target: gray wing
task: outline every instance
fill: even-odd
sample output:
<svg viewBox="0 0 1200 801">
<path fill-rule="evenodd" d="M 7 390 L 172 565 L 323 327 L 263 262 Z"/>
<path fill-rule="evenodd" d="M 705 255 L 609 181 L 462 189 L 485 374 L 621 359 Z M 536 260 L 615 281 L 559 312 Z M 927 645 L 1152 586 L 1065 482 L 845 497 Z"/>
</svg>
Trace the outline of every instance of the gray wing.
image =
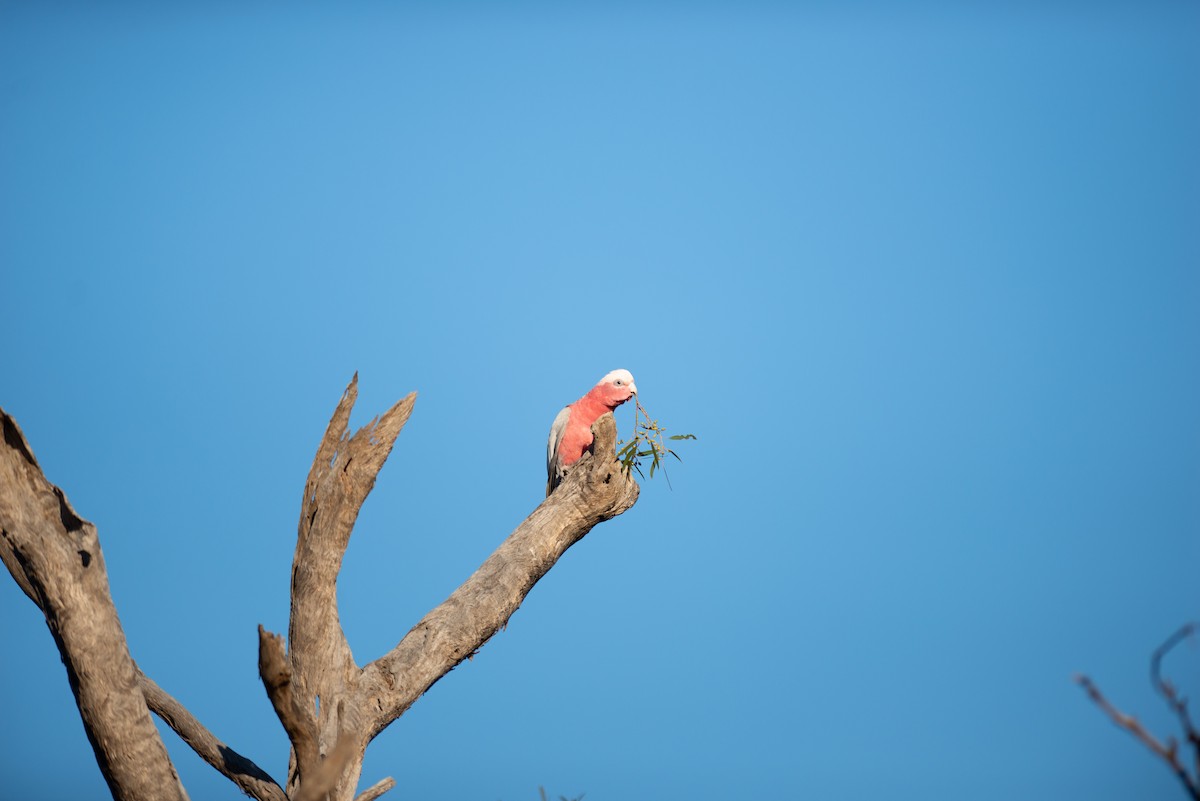
<svg viewBox="0 0 1200 801">
<path fill-rule="evenodd" d="M 550 430 L 547 447 L 547 487 L 546 492 L 547 496 L 557 487 L 562 478 L 561 456 L 559 450 L 560 445 L 570 417 L 570 407 L 566 406 L 560 411 L 554 420 Z"/>
</svg>

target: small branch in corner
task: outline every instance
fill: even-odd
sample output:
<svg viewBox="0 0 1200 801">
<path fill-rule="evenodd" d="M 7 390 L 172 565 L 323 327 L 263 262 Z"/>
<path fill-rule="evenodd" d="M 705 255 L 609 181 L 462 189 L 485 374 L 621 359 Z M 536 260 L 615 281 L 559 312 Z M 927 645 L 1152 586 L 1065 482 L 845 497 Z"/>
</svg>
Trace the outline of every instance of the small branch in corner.
<svg viewBox="0 0 1200 801">
<path fill-rule="evenodd" d="M 1181 760 L 1179 742 L 1173 737 L 1168 737 L 1164 743 L 1147 731 L 1135 717 L 1122 712 L 1112 705 L 1090 678 L 1084 675 L 1076 675 L 1073 680 L 1084 689 L 1090 699 L 1119 727 L 1130 733 L 1164 761 L 1183 784 L 1188 795 L 1194 801 L 1200 801 L 1200 738 L 1188 712 L 1186 699 L 1180 696 L 1175 686 L 1161 676 L 1161 663 L 1164 656 L 1175 646 L 1200 629 L 1200 624 L 1193 622 L 1184 626 L 1168 638 L 1154 653 L 1151 660 L 1151 677 L 1154 688 L 1162 696 L 1179 720 L 1187 743 L 1192 749 L 1196 775 L 1190 773 Z"/>
</svg>

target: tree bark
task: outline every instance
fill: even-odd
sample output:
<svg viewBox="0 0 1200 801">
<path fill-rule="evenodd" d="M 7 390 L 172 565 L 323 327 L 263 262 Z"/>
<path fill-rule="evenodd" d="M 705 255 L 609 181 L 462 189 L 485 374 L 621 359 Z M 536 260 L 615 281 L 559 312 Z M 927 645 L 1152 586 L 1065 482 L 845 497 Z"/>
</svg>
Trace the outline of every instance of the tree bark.
<svg viewBox="0 0 1200 801">
<path fill-rule="evenodd" d="M 14 419 L 0 408 L 3 444 L 0 448 L 0 557 L 24 592 L 40 607 L 60 652 L 81 717 L 102 773 L 116 801 L 186 800 L 187 796 L 152 720 L 109 589 L 104 560 L 94 525 L 78 516 L 62 491 L 46 479 Z"/>
</svg>

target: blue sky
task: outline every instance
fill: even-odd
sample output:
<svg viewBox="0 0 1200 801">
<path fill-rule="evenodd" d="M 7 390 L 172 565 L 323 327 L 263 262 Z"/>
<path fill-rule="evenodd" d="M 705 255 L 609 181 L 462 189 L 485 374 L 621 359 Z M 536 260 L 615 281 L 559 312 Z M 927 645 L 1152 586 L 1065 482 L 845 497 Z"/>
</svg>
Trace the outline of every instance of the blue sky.
<svg viewBox="0 0 1200 801">
<path fill-rule="evenodd" d="M 1196 611 L 1195 568 L 1200 558 L 1200 5 L 1155 3 L 550 5 L 302 5 L 5 4 L 0 10 L 0 403 L 20 421 L 47 474 L 99 528 L 114 595 L 137 662 L 220 736 L 282 780 L 288 747 L 256 675 L 256 625 L 286 632 L 288 580 L 302 483 L 329 415 L 355 370 L 360 373 L 359 425 L 414 388 L 418 405 L 360 518 L 340 581 L 342 619 L 360 664 L 381 654 L 458 585 L 541 500 L 545 435 L 556 412 L 614 367 L 633 371 L 647 408 L 670 430 L 696 432 L 666 482 L 651 480 L 633 510 L 591 532 L 533 591 L 506 630 L 434 688 L 369 748 L 363 783 L 396 775 L 392 799 L 518 801 L 549 793 L 605 799 L 1107 799 L 1183 797 L 1174 778 L 1087 702 L 1070 677 L 1086 670 L 1116 702 L 1164 733 L 1170 726 L 1145 677 L 1150 650 Z M 6 695 L 0 771 L 15 798 L 106 797 L 51 638 L 34 608 L 7 578 L 0 582 Z M 193 799 L 242 797 L 167 731 L 164 737 Z M 1197 676 L 1197 649 L 1183 647 L 1168 668 Z"/>
</svg>

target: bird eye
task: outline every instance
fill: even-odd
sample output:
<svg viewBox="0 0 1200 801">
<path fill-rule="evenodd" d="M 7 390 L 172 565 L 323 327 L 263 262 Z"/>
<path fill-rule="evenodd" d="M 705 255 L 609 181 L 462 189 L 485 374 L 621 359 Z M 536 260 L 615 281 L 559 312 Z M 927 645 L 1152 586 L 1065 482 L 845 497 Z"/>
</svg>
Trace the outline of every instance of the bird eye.
<svg viewBox="0 0 1200 801">
<path fill-rule="evenodd" d="M 614 383 L 615 383 L 615 385 L 619 386 L 623 383 L 621 379 L 616 379 Z"/>
</svg>

